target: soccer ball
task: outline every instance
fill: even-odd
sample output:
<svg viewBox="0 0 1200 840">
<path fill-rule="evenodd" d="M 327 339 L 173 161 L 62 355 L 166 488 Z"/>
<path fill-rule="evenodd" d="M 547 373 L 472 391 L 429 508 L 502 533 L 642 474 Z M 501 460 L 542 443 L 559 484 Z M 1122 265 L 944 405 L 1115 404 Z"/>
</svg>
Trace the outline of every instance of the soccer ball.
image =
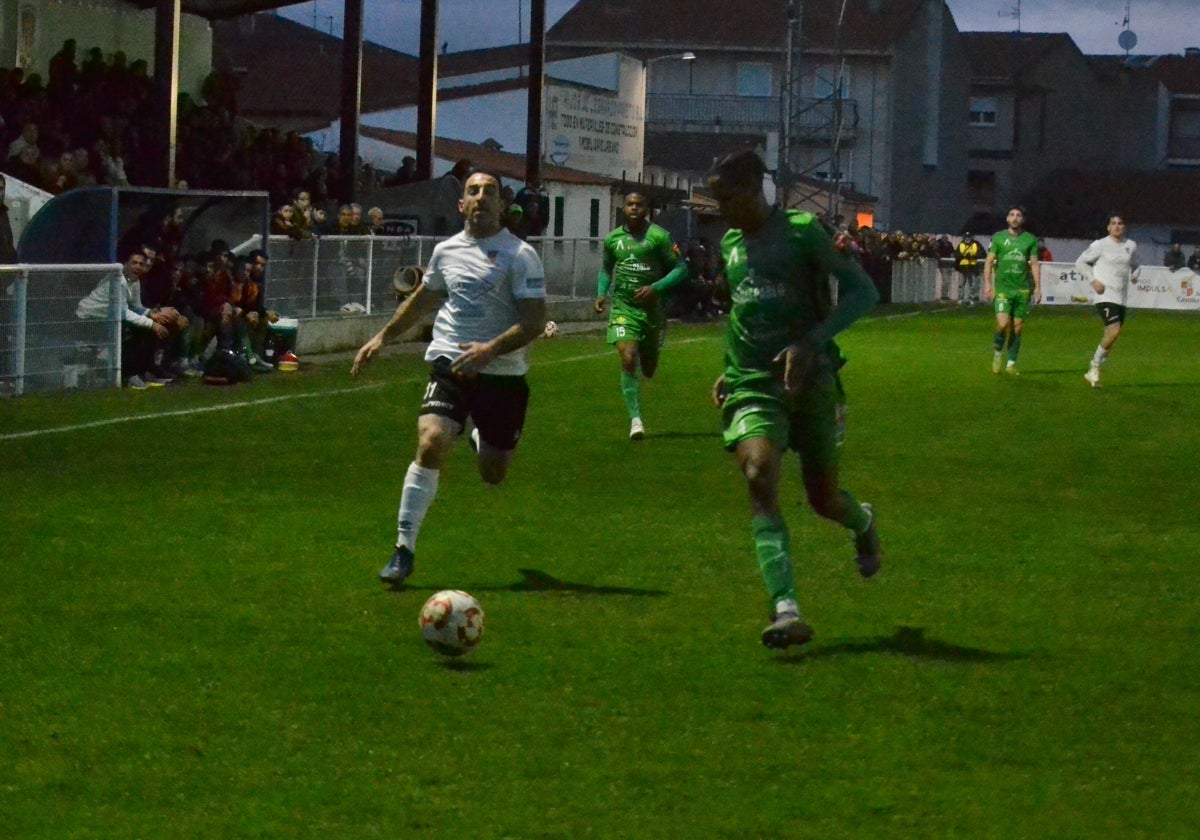
<svg viewBox="0 0 1200 840">
<path fill-rule="evenodd" d="M 555 321 L 548 321 L 545 326 L 542 337 L 547 338 L 552 338 L 557 336 L 559 332 L 559 328 Z"/>
<path fill-rule="evenodd" d="M 456 590 L 444 590 L 430 597 L 422 607 L 419 618 L 419 625 L 424 639 L 431 649 L 442 655 L 454 657 L 467 654 L 479 644 L 484 628 L 484 613 L 478 601 L 467 592 Z"/>
</svg>

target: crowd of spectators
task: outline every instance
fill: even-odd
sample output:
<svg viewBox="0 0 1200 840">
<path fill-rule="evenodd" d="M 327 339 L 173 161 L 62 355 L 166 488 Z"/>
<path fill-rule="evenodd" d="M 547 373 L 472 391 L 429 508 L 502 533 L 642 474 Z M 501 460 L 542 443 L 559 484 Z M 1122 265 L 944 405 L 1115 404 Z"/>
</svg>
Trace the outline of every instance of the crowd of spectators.
<svg viewBox="0 0 1200 840">
<path fill-rule="evenodd" d="M 96 46 L 79 58 L 72 38 L 50 60 L 47 79 L 19 68 L 0 69 L 0 155 L 5 173 L 54 194 L 82 185 L 155 185 L 157 158 L 151 133 L 154 122 L 145 115 L 155 113 L 154 84 L 145 59 L 129 60 L 123 51 L 107 56 Z M 270 194 L 273 208 L 289 202 L 297 189 L 304 188 L 319 203 L 326 201 L 341 177 L 338 156 L 318 151 L 311 140 L 291 131 L 259 126 L 238 117 L 237 81 L 231 74 L 217 70 L 202 84 L 200 101 L 181 93 L 177 101 L 176 180 L 181 187 L 228 190 L 263 190 Z"/>
<path fill-rule="evenodd" d="M 248 377 L 249 372 L 271 372 L 275 368 L 263 359 L 269 324 L 278 321 L 278 314 L 265 308 L 263 286 L 268 257 L 262 249 L 243 256 L 234 255 L 223 240 L 214 241 L 206 252 L 196 255 L 181 255 L 182 213 L 177 210 L 164 218 L 158 237 L 127 249 L 119 285 L 122 301 L 122 380 L 135 390 L 164 385 L 186 377 L 202 377 L 222 384 Z M 77 305 L 76 316 L 81 319 L 107 319 L 111 312 L 111 283 L 106 277 Z"/>
</svg>

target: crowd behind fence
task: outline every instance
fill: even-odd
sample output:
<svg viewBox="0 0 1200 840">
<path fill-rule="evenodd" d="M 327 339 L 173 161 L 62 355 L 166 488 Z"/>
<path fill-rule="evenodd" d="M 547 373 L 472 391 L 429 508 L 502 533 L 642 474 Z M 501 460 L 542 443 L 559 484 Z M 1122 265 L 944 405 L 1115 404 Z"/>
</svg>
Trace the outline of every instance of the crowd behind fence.
<svg viewBox="0 0 1200 840">
<path fill-rule="evenodd" d="M 104 265 L 21 265 L 0 267 L 0 396 L 60 390 L 115 387 L 121 384 L 121 313 L 115 310 L 107 321 L 76 318 L 76 305 L 104 278 L 114 285 L 109 299 L 120 300 L 121 264 Z M 272 236 L 269 241 L 270 262 L 266 282 L 266 306 L 288 317 L 302 319 L 380 315 L 392 312 L 398 302 L 392 280 L 400 268 L 425 265 L 439 237 L 331 236 L 301 240 Z M 596 272 L 600 263 L 603 239 L 534 239 L 530 242 L 542 256 L 550 299 L 594 300 Z M 895 303 L 924 303 L 945 295 L 946 281 L 952 270 L 930 258 L 895 262 L 891 267 L 891 300 Z M 1188 269 L 1172 274 L 1162 268 L 1148 267 L 1142 270 L 1156 296 L 1131 304 L 1157 308 L 1194 309 L 1200 298 L 1200 279 Z M 1043 265 L 1044 291 L 1059 287 L 1059 297 L 1046 303 L 1080 303 L 1070 290 L 1083 281 L 1072 274 L 1072 263 Z"/>
<path fill-rule="evenodd" d="M 298 240 L 283 236 L 272 236 L 269 240 L 270 261 L 266 294 L 268 307 L 290 317 L 307 318 L 346 314 L 378 314 L 393 311 L 396 305 L 393 278 L 398 270 L 410 266 L 425 266 L 434 246 L 442 237 L 332 236 Z M 566 299 L 593 298 L 603 239 L 536 239 L 530 242 L 538 251 L 545 267 L 548 296 Z"/>
<path fill-rule="evenodd" d="M 0 397 L 59 390 L 117 387 L 121 384 L 121 312 L 115 309 L 108 321 L 76 318 L 76 305 L 105 277 L 113 284 L 111 301 L 123 300 L 120 288 L 122 265 L 21 265 L 0 267 Z M 332 236 L 301 240 L 272 235 L 269 240 L 270 260 L 265 288 L 266 306 L 288 317 L 306 319 L 337 316 L 350 317 L 391 313 L 398 303 L 392 280 L 400 268 L 425 265 L 434 246 L 442 237 Z M 595 278 L 600 258 L 602 239 L 544 239 L 531 242 L 541 255 L 546 271 L 548 296 L 564 299 L 592 299 L 595 294 Z M 257 239 L 251 238 L 246 247 L 257 247 Z"/>
</svg>

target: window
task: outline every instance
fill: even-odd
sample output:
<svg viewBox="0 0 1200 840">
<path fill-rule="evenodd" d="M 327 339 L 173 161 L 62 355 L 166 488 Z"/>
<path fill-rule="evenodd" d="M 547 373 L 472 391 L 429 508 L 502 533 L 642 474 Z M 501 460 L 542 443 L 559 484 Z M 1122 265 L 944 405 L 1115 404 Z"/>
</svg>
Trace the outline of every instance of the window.
<svg viewBox="0 0 1200 840">
<path fill-rule="evenodd" d="M 744 96 L 768 97 L 772 95 L 773 81 L 771 64 L 763 62 L 738 62 L 737 67 L 737 95 Z"/>
<path fill-rule="evenodd" d="M 599 199 L 592 198 L 590 203 L 589 236 L 596 237 L 600 235 L 600 203 Z"/>
<path fill-rule="evenodd" d="M 556 196 L 554 200 L 554 215 L 553 236 L 562 238 L 563 234 L 565 213 L 565 200 L 563 196 Z"/>
<path fill-rule="evenodd" d="M 969 125 L 973 127 L 991 127 L 996 125 L 996 115 L 998 107 L 997 100 L 991 97 L 971 97 L 969 104 Z"/>
</svg>

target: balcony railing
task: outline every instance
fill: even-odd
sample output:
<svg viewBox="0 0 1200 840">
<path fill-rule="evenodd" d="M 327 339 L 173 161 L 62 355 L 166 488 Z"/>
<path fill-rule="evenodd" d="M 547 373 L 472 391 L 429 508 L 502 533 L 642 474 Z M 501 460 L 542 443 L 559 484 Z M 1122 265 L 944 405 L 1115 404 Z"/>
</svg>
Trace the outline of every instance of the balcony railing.
<svg viewBox="0 0 1200 840">
<path fill-rule="evenodd" d="M 729 130 L 778 130 L 781 118 L 779 97 L 722 96 L 687 94 L 650 94 L 647 98 L 647 121 L 651 129 L 683 131 L 718 127 Z M 806 98 L 797 103 L 793 126 L 798 141 L 810 140 L 821 141 L 830 139 L 834 123 L 834 102 L 828 99 Z M 856 100 L 842 99 L 841 104 L 842 139 L 855 138 L 858 117 Z"/>
</svg>

